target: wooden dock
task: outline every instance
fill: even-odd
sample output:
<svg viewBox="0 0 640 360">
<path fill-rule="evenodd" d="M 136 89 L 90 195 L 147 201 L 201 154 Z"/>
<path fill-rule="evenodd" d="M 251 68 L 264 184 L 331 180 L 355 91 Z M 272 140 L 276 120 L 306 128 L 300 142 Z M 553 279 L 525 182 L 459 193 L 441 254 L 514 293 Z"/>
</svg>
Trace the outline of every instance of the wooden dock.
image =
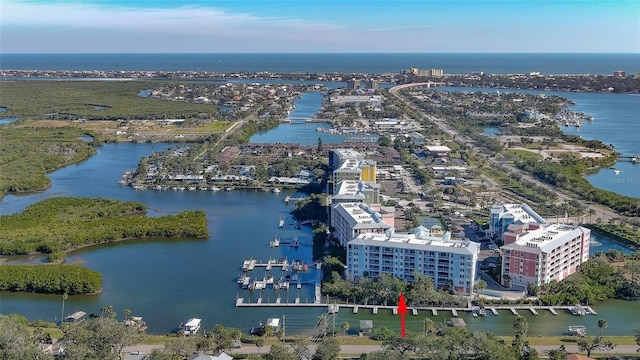
<svg viewBox="0 0 640 360">
<path fill-rule="evenodd" d="M 266 263 L 259 262 L 253 259 L 243 261 L 242 270 L 244 272 L 252 271 L 256 268 L 263 267 L 268 271 L 272 270 L 272 268 L 276 267 L 280 267 L 283 271 L 287 271 L 290 265 L 286 259 L 284 260 L 269 259 Z"/>
<path fill-rule="evenodd" d="M 322 301 L 320 297 L 312 299 L 301 300 L 298 296 L 294 300 L 277 298 L 264 300 L 261 296 L 254 302 L 245 302 L 245 298 L 237 297 L 235 307 L 312 307 L 319 308 L 333 306 L 337 308 L 350 311 L 354 314 L 358 314 L 360 310 L 364 309 L 371 310 L 372 314 L 377 315 L 380 310 L 386 310 L 396 315 L 398 312 L 397 306 L 393 305 L 357 304 L 350 303 L 344 304 L 330 304 Z M 569 313 L 572 306 L 540 306 L 520 305 L 516 306 L 510 305 L 499 305 L 486 308 L 495 316 L 499 315 L 498 310 L 508 310 L 515 316 L 519 316 L 518 310 L 525 310 L 530 311 L 533 315 L 538 315 L 540 310 L 548 310 L 554 315 L 558 315 L 557 309 L 561 309 L 565 310 Z M 454 318 L 459 317 L 458 312 L 471 312 L 470 308 L 420 307 L 410 307 L 408 308 L 414 316 L 418 316 L 420 311 L 430 311 L 432 316 L 438 316 L 438 311 L 450 311 Z M 585 307 L 589 314 L 596 315 L 597 313 L 591 307 Z"/>
</svg>

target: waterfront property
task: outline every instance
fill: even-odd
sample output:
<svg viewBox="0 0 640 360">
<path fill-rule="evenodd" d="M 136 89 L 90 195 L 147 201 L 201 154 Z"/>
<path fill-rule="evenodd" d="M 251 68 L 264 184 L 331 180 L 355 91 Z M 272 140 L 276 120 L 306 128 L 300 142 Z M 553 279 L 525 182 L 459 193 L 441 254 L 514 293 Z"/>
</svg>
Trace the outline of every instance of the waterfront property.
<svg viewBox="0 0 640 360">
<path fill-rule="evenodd" d="M 522 224 L 534 222 L 541 223 L 546 223 L 546 220 L 539 215 L 530 207 L 526 204 L 503 204 L 501 205 L 493 205 L 490 210 L 489 229 L 490 235 L 495 239 L 502 239 L 503 235 L 511 224 Z"/>
<path fill-rule="evenodd" d="M 502 282 L 504 286 L 525 290 L 530 283 L 538 285 L 547 284 L 552 281 L 561 281 L 578 270 L 580 265 L 589 259 L 590 230 L 580 226 L 564 224 L 527 223 L 525 224 L 511 224 L 508 228 L 508 232 L 504 233 L 503 238 L 505 245 L 501 247 L 502 255 Z"/>
<path fill-rule="evenodd" d="M 362 233 L 371 233 L 382 234 L 394 227 L 394 213 L 395 209 L 392 207 L 383 207 L 360 202 L 358 203 L 340 203 L 332 208 L 332 217 L 331 222 L 334 229 L 333 234 L 334 238 L 343 246 Z"/>
<path fill-rule="evenodd" d="M 436 287 L 440 289 L 449 288 L 463 294 L 470 295 L 473 291 L 473 287 L 476 276 L 476 265 L 480 247 L 478 243 L 465 240 L 451 240 L 451 234 L 447 232 L 440 237 L 431 236 L 426 228 L 411 234 L 397 234 L 389 231 L 385 234 L 361 234 L 347 244 L 347 278 L 352 279 L 364 276 L 378 277 L 384 273 L 412 282 L 414 278 L 413 272 L 418 271 L 432 278 Z"/>
</svg>

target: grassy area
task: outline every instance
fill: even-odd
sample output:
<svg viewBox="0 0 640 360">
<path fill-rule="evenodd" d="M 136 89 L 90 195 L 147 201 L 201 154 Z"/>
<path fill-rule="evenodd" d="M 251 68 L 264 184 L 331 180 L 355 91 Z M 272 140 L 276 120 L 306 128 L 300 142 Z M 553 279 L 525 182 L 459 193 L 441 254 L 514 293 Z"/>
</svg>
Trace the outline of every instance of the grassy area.
<svg viewBox="0 0 640 360">
<path fill-rule="evenodd" d="M 579 337 L 573 336 L 529 336 L 528 338 L 529 344 L 533 346 L 540 345 L 563 345 L 576 344 Z M 635 345 L 635 337 L 631 336 L 604 336 L 605 339 L 608 340 L 617 345 Z M 510 344 L 513 338 L 511 337 L 500 337 Z"/>
<path fill-rule="evenodd" d="M 214 105 L 163 100 L 138 96 L 138 92 L 157 86 L 159 82 L 131 81 L 73 81 L 31 80 L 29 81 L 0 81 L 0 87 L 2 91 L 2 97 L 0 105 L 8 108 L 2 116 L 9 117 L 42 119 L 46 118 L 67 119 L 85 118 L 90 119 L 143 119 L 184 118 L 194 116 L 201 113 L 214 114 L 219 108 Z"/>
<path fill-rule="evenodd" d="M 543 158 L 539 153 L 538 155 L 537 150 L 530 150 L 532 151 L 517 149 L 509 149 L 505 151 L 508 154 L 512 154 L 518 157 L 522 160 L 530 159 L 535 160 L 540 160 Z"/>
</svg>

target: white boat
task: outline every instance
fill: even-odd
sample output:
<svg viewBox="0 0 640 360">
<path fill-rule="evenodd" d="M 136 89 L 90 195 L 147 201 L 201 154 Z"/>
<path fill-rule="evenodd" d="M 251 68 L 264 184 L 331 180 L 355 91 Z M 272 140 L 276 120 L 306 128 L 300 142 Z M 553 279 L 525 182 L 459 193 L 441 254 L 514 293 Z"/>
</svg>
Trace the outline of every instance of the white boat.
<svg viewBox="0 0 640 360">
<path fill-rule="evenodd" d="M 280 193 L 281 191 L 282 190 L 278 188 L 274 188 L 272 191 L 275 193 Z"/>
<path fill-rule="evenodd" d="M 613 171 L 615 175 L 617 175 L 621 173 L 621 170 L 617 169 L 616 169 Z"/>
<path fill-rule="evenodd" d="M 275 237 L 275 239 L 269 243 L 270 247 L 279 247 L 280 243 L 280 241 L 278 237 Z"/>
<path fill-rule="evenodd" d="M 278 227 L 281 228 L 283 228 L 285 223 L 284 219 L 282 218 L 280 218 Z"/>
<path fill-rule="evenodd" d="M 577 316 L 583 316 L 587 314 L 587 310 L 583 307 L 580 305 L 576 305 L 569 309 L 572 315 Z"/>
<path fill-rule="evenodd" d="M 201 323 L 201 319 L 197 318 L 191 318 L 185 323 L 180 324 L 179 329 L 179 330 L 183 331 L 185 335 L 193 335 L 197 333 L 200 329 Z"/>
</svg>

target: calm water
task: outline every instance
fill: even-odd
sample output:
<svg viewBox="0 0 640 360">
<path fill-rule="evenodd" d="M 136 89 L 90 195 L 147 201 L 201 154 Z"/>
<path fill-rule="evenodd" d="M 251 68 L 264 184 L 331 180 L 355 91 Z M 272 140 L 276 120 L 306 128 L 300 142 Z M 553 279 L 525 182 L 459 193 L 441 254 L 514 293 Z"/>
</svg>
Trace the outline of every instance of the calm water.
<svg viewBox="0 0 640 360">
<path fill-rule="evenodd" d="M 640 54 L 458 54 L 445 53 L 377 54 L 292 54 L 0 54 L 0 62 L 4 70 L 26 69 L 45 70 L 113 70 L 172 71 L 255 72 L 263 71 L 281 73 L 398 73 L 413 67 L 426 69 L 431 68 L 438 68 L 449 74 L 464 74 L 480 71 L 493 74 L 502 74 L 539 72 L 543 74 L 611 74 L 617 70 L 625 70 L 628 74 L 640 71 Z"/>
<path fill-rule="evenodd" d="M 517 90 L 501 90 L 501 92 L 513 92 L 517 93 L 557 95 L 571 100 L 577 104 L 570 109 L 577 111 L 581 111 L 594 116 L 595 120 L 591 122 L 587 121 L 580 128 L 570 127 L 561 127 L 562 132 L 578 135 L 585 139 L 596 139 L 601 141 L 605 144 L 612 144 L 617 152 L 626 155 L 640 155 L 640 143 L 637 139 L 637 135 L 640 130 L 640 122 L 638 122 L 637 115 L 640 110 L 640 96 L 636 95 L 604 93 L 587 93 Z M 640 165 L 634 165 L 629 162 L 619 162 L 614 166 L 622 172 L 618 175 L 614 175 L 611 169 L 602 169 L 594 172 L 585 178 L 597 187 L 625 195 L 640 198 Z M 479 91 L 496 91 L 491 89 L 473 88 L 441 87 L 441 90 L 474 92 Z"/>
<path fill-rule="evenodd" d="M 346 136 L 337 134 L 330 134 L 316 131 L 317 128 L 331 128 L 331 124 L 325 123 L 283 123 L 276 128 L 265 132 L 258 133 L 252 136 L 249 141 L 252 143 L 299 143 L 305 145 L 316 145 L 320 137 L 323 143 L 342 143 Z M 315 116 L 322 103 L 322 98 L 325 92 L 305 92 L 296 102 L 296 107 L 291 113 L 289 117 L 293 119 L 302 119 L 311 118 Z"/>
</svg>

